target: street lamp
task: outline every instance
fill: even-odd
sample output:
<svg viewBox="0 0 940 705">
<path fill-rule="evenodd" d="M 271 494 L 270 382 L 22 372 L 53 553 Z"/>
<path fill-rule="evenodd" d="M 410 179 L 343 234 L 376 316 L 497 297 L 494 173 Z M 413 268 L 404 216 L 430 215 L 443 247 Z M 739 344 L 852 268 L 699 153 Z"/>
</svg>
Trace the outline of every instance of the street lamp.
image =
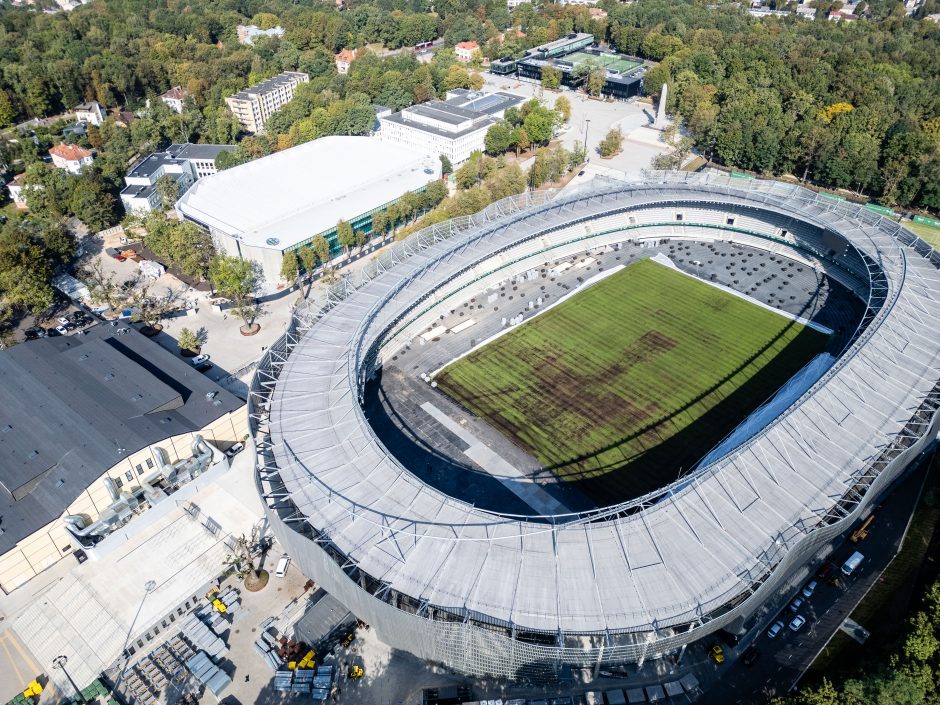
<svg viewBox="0 0 940 705">
<path fill-rule="evenodd" d="M 122 650 L 126 652 L 129 641 L 133 634 L 133 631 L 147 596 L 156 589 L 157 585 L 156 581 L 152 580 L 147 580 L 144 586 L 144 594 L 130 627 Z M 129 653 L 126 657 L 122 668 L 114 682 L 113 692 L 119 690 L 125 672 L 130 660 Z"/>
<path fill-rule="evenodd" d="M 587 142 L 590 119 L 585 118 L 584 143 L 585 158 L 588 163 L 590 159 L 589 154 Z"/>
<path fill-rule="evenodd" d="M 65 666 L 68 660 L 67 656 L 63 655 L 58 655 L 53 660 L 53 666 L 58 669 L 62 670 L 71 685 L 79 697 L 79 701 L 84 705 L 87 705 L 86 701 L 80 690 L 66 669 Z"/>
</svg>

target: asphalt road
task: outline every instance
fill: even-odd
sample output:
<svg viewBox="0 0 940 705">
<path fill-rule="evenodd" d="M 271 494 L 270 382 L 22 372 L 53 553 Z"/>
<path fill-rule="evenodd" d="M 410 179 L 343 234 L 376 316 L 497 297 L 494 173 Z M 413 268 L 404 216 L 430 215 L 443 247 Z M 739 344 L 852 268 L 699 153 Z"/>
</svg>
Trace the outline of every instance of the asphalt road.
<svg viewBox="0 0 940 705">
<path fill-rule="evenodd" d="M 729 664 L 713 688 L 709 689 L 698 702 L 704 703 L 748 705 L 764 703 L 768 697 L 787 693 L 802 676 L 820 651 L 856 606 L 896 553 L 909 518 L 914 509 L 921 484 L 930 459 L 922 457 L 919 463 L 883 501 L 870 528 L 869 536 L 857 545 L 845 539 L 830 556 L 830 561 L 835 564 L 837 579 L 831 583 L 820 580 L 812 597 L 805 602 L 799 611 L 808 621 L 796 634 L 787 627 L 773 640 L 766 633 L 769 626 L 779 619 L 788 625 L 795 614 L 789 610 L 789 602 L 798 595 L 799 589 L 794 591 L 771 617 L 767 618 L 733 650 L 724 649 L 738 655 L 753 642 L 761 652 L 759 658 L 749 668 L 736 659 L 729 659 Z M 846 578 L 837 570 L 856 549 L 866 557 L 853 576 Z"/>
</svg>

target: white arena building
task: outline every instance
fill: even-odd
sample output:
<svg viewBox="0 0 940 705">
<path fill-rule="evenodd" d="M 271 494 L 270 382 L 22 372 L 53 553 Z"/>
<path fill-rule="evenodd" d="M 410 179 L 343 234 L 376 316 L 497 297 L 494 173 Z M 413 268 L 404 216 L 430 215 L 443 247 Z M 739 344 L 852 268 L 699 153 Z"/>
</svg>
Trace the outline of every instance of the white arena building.
<svg viewBox="0 0 940 705">
<path fill-rule="evenodd" d="M 836 202 L 799 187 L 777 182 L 675 172 L 650 174 L 643 184 L 611 180 L 552 200 L 537 192 L 507 199 L 460 223 L 443 223 L 403 241 L 331 290 L 327 300 L 297 311 L 288 331 L 262 358 L 251 386 L 249 414 L 257 465 L 256 484 L 275 535 L 300 568 L 372 627 L 384 642 L 456 671 L 500 677 L 544 677 L 563 668 L 595 668 L 664 657 L 723 628 L 739 634 L 758 627 L 763 611 L 778 605 L 830 555 L 836 542 L 904 472 L 937 435 L 940 403 L 940 254 L 895 222 L 855 204 Z M 489 315 L 487 295 L 559 269 L 555 263 L 589 255 L 612 258 L 629 252 L 710 247 L 723 254 L 719 274 L 751 254 L 777 297 L 794 271 L 842 292 L 862 312 L 848 322 L 832 365 L 805 391 L 738 445 L 644 496 L 582 511 L 522 514 L 481 506 L 423 474 L 423 463 L 403 461 L 366 411 L 367 387 L 403 354 L 428 365 L 407 368 L 413 376 L 432 368 L 429 354 L 447 344 L 449 357 L 500 329 L 499 316 L 514 315 L 523 306 Z M 474 328 L 458 322 L 473 307 Z"/>
<path fill-rule="evenodd" d="M 333 136 L 312 141 L 220 172 L 199 180 L 177 203 L 176 209 L 183 217 L 208 229 L 220 251 L 257 262 L 262 267 L 267 289 L 274 289 L 280 277 L 283 254 L 308 244 L 318 235 L 326 236 L 337 254 L 336 227 L 340 220 L 350 222 L 356 230 L 370 231 L 372 214 L 396 202 L 406 193 L 421 190 L 442 174 L 440 161 L 402 147 L 365 137 Z"/>
</svg>

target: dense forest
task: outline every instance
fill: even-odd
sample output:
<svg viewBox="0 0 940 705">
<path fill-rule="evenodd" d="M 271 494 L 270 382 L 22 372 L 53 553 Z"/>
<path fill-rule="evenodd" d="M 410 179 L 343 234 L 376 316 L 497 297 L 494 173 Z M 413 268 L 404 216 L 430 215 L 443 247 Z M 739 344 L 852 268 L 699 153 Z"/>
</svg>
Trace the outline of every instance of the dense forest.
<svg viewBox="0 0 940 705">
<path fill-rule="evenodd" d="M 599 1 L 609 16 L 595 20 L 586 7 L 523 4 L 510 14 L 502 0 L 348 0 L 341 8 L 327 2 L 269 0 L 96 0 L 71 12 L 50 14 L 6 6 L 0 1 L 0 130 L 34 118 L 55 118 L 82 101 L 97 100 L 111 115 L 100 128 L 89 127 L 86 134 L 65 134 L 66 119 L 32 123 L 0 140 L 0 164 L 9 175 L 23 173 L 30 215 L 10 214 L 0 234 L 0 291 L 8 303 L 34 308 L 50 295 L 23 284 L 43 280 L 68 259 L 60 224 L 73 215 L 95 231 L 122 219 L 118 198 L 126 169 L 137 157 L 179 141 L 237 144 L 237 150 L 222 157 L 223 168 L 330 134 L 366 134 L 374 127 L 373 103 L 396 109 L 442 96 L 451 87 L 480 87 L 484 58 L 520 56 L 526 49 L 573 31 L 593 32 L 601 43 L 652 62 L 644 80 L 647 94 L 657 97 L 664 82 L 670 84 L 668 107 L 701 154 L 724 165 L 770 175 L 789 174 L 824 186 L 849 189 L 892 206 L 940 210 L 940 25 L 919 18 L 940 9 L 940 0 L 928 0 L 915 17 L 907 17 L 899 0 L 872 0 L 858 10 L 865 18 L 853 23 L 826 21 L 832 3 L 818 0 L 818 20 L 751 17 L 735 3 L 682 0 Z M 243 136 L 223 97 L 284 70 L 301 70 L 311 75 L 290 103 L 270 119 L 266 135 Z M 62 138 L 95 149 L 95 164 L 78 177 L 42 167 L 48 149 Z M 493 152 L 527 147 L 530 126 L 506 121 L 502 143 L 487 146 Z M 249 23 L 284 27 L 284 37 L 259 38 L 251 45 L 238 43 L 236 26 Z M 481 59 L 468 66 L 457 62 L 452 46 L 465 39 L 481 43 Z M 189 92 L 182 115 L 172 111 L 155 97 L 177 84 Z M 342 47 L 361 50 L 346 76 L 338 74 L 332 57 Z M 545 152 L 529 185 L 553 178 L 556 161 Z M 409 48 L 432 39 L 442 40 L 430 62 L 422 63 Z M 442 206 L 435 214 L 461 211 L 489 192 L 480 186 L 458 206 Z M 23 278 L 32 261 L 39 276 Z"/>
<path fill-rule="evenodd" d="M 661 62 L 646 74 L 646 93 L 657 94 L 664 82 L 670 85 L 668 109 L 679 115 L 703 155 L 730 166 L 768 174 L 789 174 L 876 197 L 887 205 L 940 207 L 940 24 L 905 17 L 901 3 L 873 9 L 887 16 L 858 22 L 807 21 L 796 18 L 755 20 L 732 8 L 664 0 L 644 0 L 628 6 L 612 7 L 608 18 L 610 38 L 620 51 Z"/>
</svg>

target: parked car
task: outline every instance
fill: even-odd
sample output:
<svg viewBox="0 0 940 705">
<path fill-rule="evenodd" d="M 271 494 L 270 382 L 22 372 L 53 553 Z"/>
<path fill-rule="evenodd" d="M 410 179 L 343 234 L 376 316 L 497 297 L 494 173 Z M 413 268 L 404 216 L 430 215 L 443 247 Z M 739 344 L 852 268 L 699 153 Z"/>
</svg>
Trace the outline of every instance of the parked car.
<svg viewBox="0 0 940 705">
<path fill-rule="evenodd" d="M 210 357 L 208 354 L 201 354 L 192 358 L 191 363 L 194 366 L 198 366 L 209 361 Z"/>
<path fill-rule="evenodd" d="M 743 653 L 741 657 L 742 663 L 746 666 L 751 666 L 756 661 L 760 654 L 759 648 L 752 644 Z"/>
<path fill-rule="evenodd" d="M 795 598 L 788 607 L 794 613 L 798 613 L 803 605 L 804 603 L 804 599 L 799 597 Z"/>
<path fill-rule="evenodd" d="M 717 644 L 713 644 L 709 651 L 709 655 L 712 660 L 717 664 L 721 664 L 725 661 L 725 657 L 721 646 Z"/>
<path fill-rule="evenodd" d="M 813 594 L 817 586 L 817 580 L 812 580 L 804 587 L 802 591 L 802 595 L 806 598 L 810 598 Z"/>
<path fill-rule="evenodd" d="M 58 323 L 64 326 L 67 326 L 72 324 L 72 322 L 69 318 L 65 317 L 59 317 L 57 320 Z"/>
<path fill-rule="evenodd" d="M 275 576 L 279 578 L 283 578 L 286 574 L 290 563 L 290 558 L 287 554 L 283 554 L 279 560 L 275 572 Z"/>
<path fill-rule="evenodd" d="M 46 336 L 46 332 L 43 328 L 34 326 L 25 330 L 24 334 L 27 340 L 33 340 L 44 337 Z"/>
<path fill-rule="evenodd" d="M 784 627 L 784 623 L 778 620 L 768 629 L 767 634 L 768 638 L 776 638 L 778 634 L 782 631 Z"/>
<path fill-rule="evenodd" d="M 240 442 L 235 444 L 225 451 L 225 455 L 230 458 L 233 457 L 244 449 L 244 444 Z"/>
<path fill-rule="evenodd" d="M 800 630 L 804 625 L 806 623 L 806 619 L 802 615 L 798 615 L 790 622 L 789 627 L 792 631 L 796 632 Z"/>
<path fill-rule="evenodd" d="M 196 371 L 204 374 L 210 370 L 211 370 L 213 366 L 212 363 L 208 361 L 198 365 L 195 367 Z"/>
<path fill-rule="evenodd" d="M 68 333 L 69 329 L 68 327 L 61 325 L 55 327 L 55 329 L 59 335 L 65 335 Z"/>
</svg>

